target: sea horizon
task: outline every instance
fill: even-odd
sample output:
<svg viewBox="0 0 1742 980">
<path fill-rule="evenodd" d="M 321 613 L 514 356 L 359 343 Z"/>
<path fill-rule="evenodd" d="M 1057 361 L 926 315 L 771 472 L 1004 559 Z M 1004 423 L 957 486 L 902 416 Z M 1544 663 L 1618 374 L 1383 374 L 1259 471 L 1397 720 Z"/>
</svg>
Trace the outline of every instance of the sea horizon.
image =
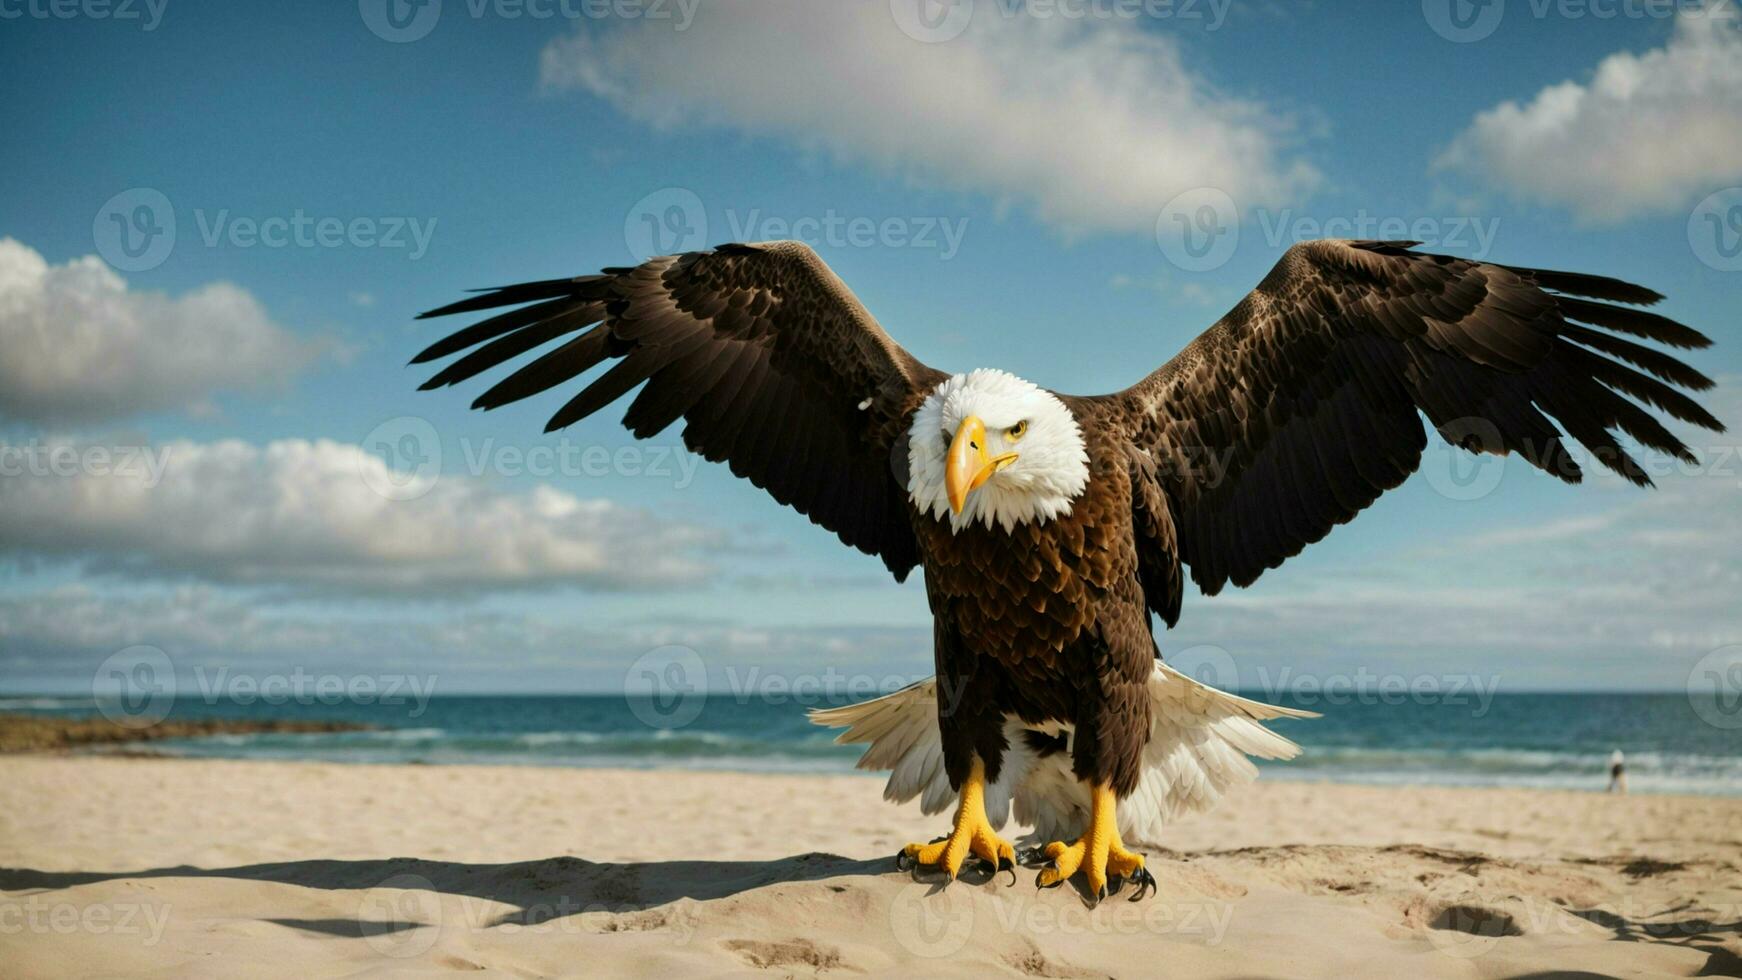
<svg viewBox="0 0 1742 980">
<path fill-rule="evenodd" d="M 277 732 L 153 740 L 140 747 L 165 756 L 368 763 L 467 764 L 831 774 L 854 773 L 861 747 L 834 744 L 834 732 L 809 723 L 806 710 L 863 699 L 830 693 L 786 696 L 686 693 L 674 698 L 543 692 L 483 694 L 446 693 L 365 704 L 354 699 L 180 698 L 164 715 L 171 720 L 221 719 L 323 721 L 371 726 L 368 730 L 292 734 Z M 1258 763 L 1263 778 L 1380 785 L 1484 786 L 1604 791 L 1612 751 L 1625 752 L 1631 792 L 1742 797 L 1742 742 L 1726 724 L 1737 707 L 1697 703 L 1684 692 L 1495 692 L 1454 702 L 1421 703 L 1370 692 L 1349 695 L 1341 705 L 1320 697 L 1268 696 L 1264 691 L 1246 691 L 1251 696 L 1321 712 L 1322 718 L 1269 723 L 1304 750 L 1294 761 Z M 123 706 L 106 704 L 89 694 L 0 693 L 0 712 L 53 716 L 109 716 L 127 722 Z"/>
</svg>

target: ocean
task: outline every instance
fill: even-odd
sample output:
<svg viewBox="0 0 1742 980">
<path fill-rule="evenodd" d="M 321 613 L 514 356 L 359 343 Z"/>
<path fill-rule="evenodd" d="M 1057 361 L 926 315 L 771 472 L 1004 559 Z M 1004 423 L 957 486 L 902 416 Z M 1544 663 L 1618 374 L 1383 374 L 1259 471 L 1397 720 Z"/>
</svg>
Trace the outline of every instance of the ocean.
<svg viewBox="0 0 1742 980">
<path fill-rule="evenodd" d="M 730 695 L 694 698 L 678 707 L 620 695 L 435 696 L 423 704 L 319 703 L 244 703 L 183 698 L 175 702 L 170 718 L 290 719 L 363 723 L 377 730 L 313 734 L 265 734 L 154 741 L 134 747 L 176 756 L 316 760 L 350 763 L 493 764 L 851 773 L 860 749 L 832 744 L 833 732 L 809 724 L 806 708 L 844 703 L 846 698 L 740 699 Z M 1538 787 L 1600 791 L 1606 787 L 1610 752 L 1625 751 L 1632 792 L 1742 796 L 1742 711 L 1736 705 L 1698 704 L 1681 694 L 1514 694 L 1458 703 L 1418 703 L 1378 697 L 1347 697 L 1340 703 L 1296 703 L 1325 717 L 1272 723 L 1276 730 L 1303 745 L 1303 755 L 1287 763 L 1260 763 L 1264 778 L 1383 784 Z M 99 706 L 89 697 L 0 696 L 0 712 L 63 715 L 93 715 Z"/>
</svg>

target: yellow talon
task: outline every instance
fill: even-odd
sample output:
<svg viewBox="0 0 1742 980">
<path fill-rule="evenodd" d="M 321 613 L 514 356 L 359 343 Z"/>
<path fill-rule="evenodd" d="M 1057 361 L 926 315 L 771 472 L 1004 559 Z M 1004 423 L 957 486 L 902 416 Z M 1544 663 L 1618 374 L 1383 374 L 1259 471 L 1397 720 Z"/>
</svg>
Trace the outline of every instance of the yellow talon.
<svg viewBox="0 0 1742 980">
<path fill-rule="evenodd" d="M 1089 893 L 1097 902 L 1104 896 L 1110 875 L 1138 881 L 1141 887 L 1133 900 L 1143 895 L 1145 888 L 1152 887 L 1153 880 L 1144 867 L 1144 858 L 1123 845 L 1117 826 L 1115 797 L 1110 787 L 1102 783 L 1091 789 L 1091 817 L 1089 826 L 1075 843 L 1067 844 L 1059 840 L 1048 844 L 1041 852 L 1053 862 L 1039 873 L 1035 882 L 1041 887 L 1052 887 L 1067 881 L 1080 870 L 1084 873 Z"/>
<path fill-rule="evenodd" d="M 956 877 L 968 854 L 972 853 L 988 862 L 997 870 L 1014 869 L 1014 847 L 995 833 L 986 816 L 984 806 L 984 767 L 979 759 L 974 759 L 969 777 L 961 788 L 959 801 L 951 832 L 943 839 L 926 844 L 912 843 L 903 848 L 900 857 L 920 866 L 942 870 L 952 879 Z"/>
</svg>

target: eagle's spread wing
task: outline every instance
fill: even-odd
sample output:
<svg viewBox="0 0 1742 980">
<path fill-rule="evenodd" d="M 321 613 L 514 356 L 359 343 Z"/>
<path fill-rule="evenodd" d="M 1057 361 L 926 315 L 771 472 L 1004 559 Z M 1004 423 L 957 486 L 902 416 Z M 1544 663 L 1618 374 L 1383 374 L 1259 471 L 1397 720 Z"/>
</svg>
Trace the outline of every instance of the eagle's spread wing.
<svg viewBox="0 0 1742 980">
<path fill-rule="evenodd" d="M 1207 595 L 1231 581 L 1243 587 L 1349 519 L 1415 470 L 1427 441 L 1419 412 L 1451 443 L 1476 451 L 1514 453 L 1567 482 L 1579 482 L 1582 470 L 1564 446 L 1556 423 L 1601 463 L 1638 485 L 1650 478 L 1612 434 L 1622 431 L 1648 448 L 1691 461 L 1691 451 L 1638 403 L 1707 429 L 1722 431 L 1720 422 L 1678 388 L 1705 390 L 1711 379 L 1660 351 L 1617 336 L 1624 333 L 1680 348 L 1705 347 L 1709 338 L 1668 318 L 1615 303 L 1644 305 L 1662 298 L 1651 290 L 1603 277 L 1503 266 L 1411 251 L 1416 242 L 1322 241 L 1294 245 L 1254 291 L 1162 368 L 1124 393 L 1088 400 L 1128 430 L 1167 500 L 1179 557 Z M 1177 573 L 1172 596 L 1151 596 L 1151 605 L 1171 622 L 1178 612 Z"/>
<path fill-rule="evenodd" d="M 650 437 L 682 417 L 684 445 L 748 479 L 860 550 L 879 556 L 899 580 L 918 562 L 902 486 L 891 465 L 905 466 L 904 454 L 897 451 L 908 416 L 944 375 L 924 365 L 895 343 L 819 257 L 801 242 L 773 242 L 656 258 L 634 268 L 607 269 L 601 274 L 507 286 L 422 314 L 429 317 L 516 306 L 437 341 L 412 360 L 418 364 L 471 349 L 426 382 L 424 389 L 457 383 L 556 340 L 564 340 L 484 391 L 473 407 L 492 409 L 570 381 L 608 360 L 612 365 L 555 412 L 545 431 L 574 424 L 643 384 L 622 421 L 637 437 Z"/>
<path fill-rule="evenodd" d="M 1128 840 L 1157 841 L 1164 826 L 1186 813 L 1209 811 L 1230 788 L 1255 780 L 1258 771 L 1247 757 L 1288 760 L 1299 753 L 1298 745 L 1263 726 L 1269 719 L 1318 717 L 1315 713 L 1270 705 L 1218 691 L 1157 661 L 1147 684 L 1152 710 L 1138 787 L 1118 811 L 1121 834 Z M 942 812 L 956 801 L 943 766 L 937 711 L 935 678 L 929 678 L 882 697 L 848 706 L 810 711 L 810 720 L 822 726 L 844 728 L 836 742 L 867 745 L 857 768 L 890 771 L 883 796 L 901 804 L 919 797 L 924 814 Z M 1073 839 L 1086 827 L 1091 804 L 1084 786 L 1073 773 L 1070 752 L 1039 753 L 1024 735 L 1025 726 L 1014 718 L 1006 721 L 1007 748 L 998 777 L 984 792 L 989 822 L 1002 827 L 1013 803 L 1017 822 L 1031 827 L 1040 840 Z M 1056 736 L 1065 727 L 1048 726 L 1043 733 Z"/>
</svg>

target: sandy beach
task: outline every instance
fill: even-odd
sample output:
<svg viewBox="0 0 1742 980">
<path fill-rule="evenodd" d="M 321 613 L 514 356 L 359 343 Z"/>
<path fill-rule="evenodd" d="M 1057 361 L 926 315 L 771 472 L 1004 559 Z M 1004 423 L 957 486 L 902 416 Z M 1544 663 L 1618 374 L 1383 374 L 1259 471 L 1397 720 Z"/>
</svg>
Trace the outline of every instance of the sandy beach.
<svg viewBox="0 0 1742 980">
<path fill-rule="evenodd" d="M 876 778 L 454 766 L 392 766 L 28 755 L 0 758 L 0 953 L 6 976 L 350 976 L 482 971 L 498 975 L 836 974 L 1090 976 L 1377 976 L 1520 977 L 1563 971 L 1625 976 L 1742 975 L 1742 799 L 1261 783 L 1238 793 L 1221 810 L 1179 824 L 1164 847 L 1148 849 L 1161 892 L 1140 905 L 1118 896 L 1091 913 L 1069 890 L 1036 891 L 1031 871 L 987 885 L 979 875 L 940 890 L 895 871 L 890 857 L 902 843 L 939 834 L 944 821 L 883 803 Z"/>
</svg>

